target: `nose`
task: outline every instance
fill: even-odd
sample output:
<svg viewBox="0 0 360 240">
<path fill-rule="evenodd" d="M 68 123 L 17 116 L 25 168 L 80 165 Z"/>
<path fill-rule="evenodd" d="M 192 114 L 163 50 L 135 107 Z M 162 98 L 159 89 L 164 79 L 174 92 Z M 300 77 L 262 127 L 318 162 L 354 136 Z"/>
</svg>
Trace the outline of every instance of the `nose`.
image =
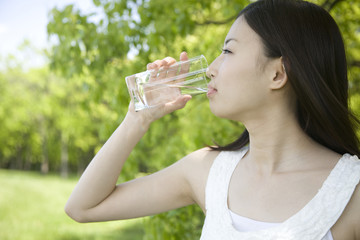
<svg viewBox="0 0 360 240">
<path fill-rule="evenodd" d="M 213 79 L 215 76 L 213 69 L 211 66 L 213 65 L 211 63 L 210 65 L 206 70 L 206 76 L 211 79 Z"/>
</svg>

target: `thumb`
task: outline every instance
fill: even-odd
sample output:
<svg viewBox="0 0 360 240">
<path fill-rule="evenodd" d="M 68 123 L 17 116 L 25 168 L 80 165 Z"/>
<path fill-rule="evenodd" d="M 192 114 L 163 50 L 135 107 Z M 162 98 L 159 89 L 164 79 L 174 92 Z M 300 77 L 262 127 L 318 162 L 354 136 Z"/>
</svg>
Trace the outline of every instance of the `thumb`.
<svg viewBox="0 0 360 240">
<path fill-rule="evenodd" d="M 169 113 L 179 109 L 184 108 L 186 104 L 192 97 L 191 95 L 180 95 L 175 101 L 168 103 L 165 104 L 165 108 L 167 113 Z"/>
</svg>

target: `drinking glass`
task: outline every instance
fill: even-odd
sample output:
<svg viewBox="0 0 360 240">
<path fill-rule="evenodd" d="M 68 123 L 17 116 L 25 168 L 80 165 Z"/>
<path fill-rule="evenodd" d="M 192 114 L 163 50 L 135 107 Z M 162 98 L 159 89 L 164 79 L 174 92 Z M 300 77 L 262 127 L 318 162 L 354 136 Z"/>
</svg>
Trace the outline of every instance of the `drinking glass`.
<svg viewBox="0 0 360 240">
<path fill-rule="evenodd" d="M 180 61 L 173 64 L 172 65 L 146 71 L 129 76 L 125 78 L 130 96 L 134 103 L 135 111 L 139 111 L 143 109 L 149 108 L 173 101 L 181 95 L 192 95 L 192 96 L 208 92 L 207 91 L 207 85 L 206 70 L 208 66 L 206 58 L 202 55 L 184 61 Z"/>
</svg>

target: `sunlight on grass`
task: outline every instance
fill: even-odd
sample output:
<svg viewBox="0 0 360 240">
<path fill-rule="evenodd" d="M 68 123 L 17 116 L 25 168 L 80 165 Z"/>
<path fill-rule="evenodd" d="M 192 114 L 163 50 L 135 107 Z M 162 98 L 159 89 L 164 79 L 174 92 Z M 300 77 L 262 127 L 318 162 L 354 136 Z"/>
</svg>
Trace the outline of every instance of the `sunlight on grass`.
<svg viewBox="0 0 360 240">
<path fill-rule="evenodd" d="M 62 179 L 57 176 L 45 176 L 38 174 L 25 172 L 4 170 L 0 169 L 0 240 L 36 240 L 40 239 L 65 240 L 78 240 L 82 239 L 93 240 L 113 239 L 136 240 L 142 240 L 144 233 L 141 219 L 100 223 L 79 224 L 70 219 L 64 212 L 63 208 L 67 199 L 76 183 L 76 179 L 71 180 L 67 179 Z"/>
</svg>

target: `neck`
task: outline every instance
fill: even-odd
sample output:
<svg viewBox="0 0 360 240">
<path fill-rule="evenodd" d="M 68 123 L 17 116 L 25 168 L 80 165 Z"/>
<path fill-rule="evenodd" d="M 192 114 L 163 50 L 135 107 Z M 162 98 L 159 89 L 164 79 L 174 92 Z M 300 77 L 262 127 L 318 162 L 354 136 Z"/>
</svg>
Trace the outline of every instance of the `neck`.
<svg viewBox="0 0 360 240">
<path fill-rule="evenodd" d="M 297 121 L 295 114 L 291 114 L 288 112 L 284 114 L 278 112 L 274 112 L 267 116 L 262 116 L 259 121 L 252 121 L 252 125 L 244 123 L 249 133 L 250 141 L 248 159 L 253 169 L 261 175 L 270 175 L 276 173 L 289 171 L 300 168 L 298 166 L 304 166 L 305 155 L 320 146 L 312 140 L 300 127 Z"/>
</svg>

